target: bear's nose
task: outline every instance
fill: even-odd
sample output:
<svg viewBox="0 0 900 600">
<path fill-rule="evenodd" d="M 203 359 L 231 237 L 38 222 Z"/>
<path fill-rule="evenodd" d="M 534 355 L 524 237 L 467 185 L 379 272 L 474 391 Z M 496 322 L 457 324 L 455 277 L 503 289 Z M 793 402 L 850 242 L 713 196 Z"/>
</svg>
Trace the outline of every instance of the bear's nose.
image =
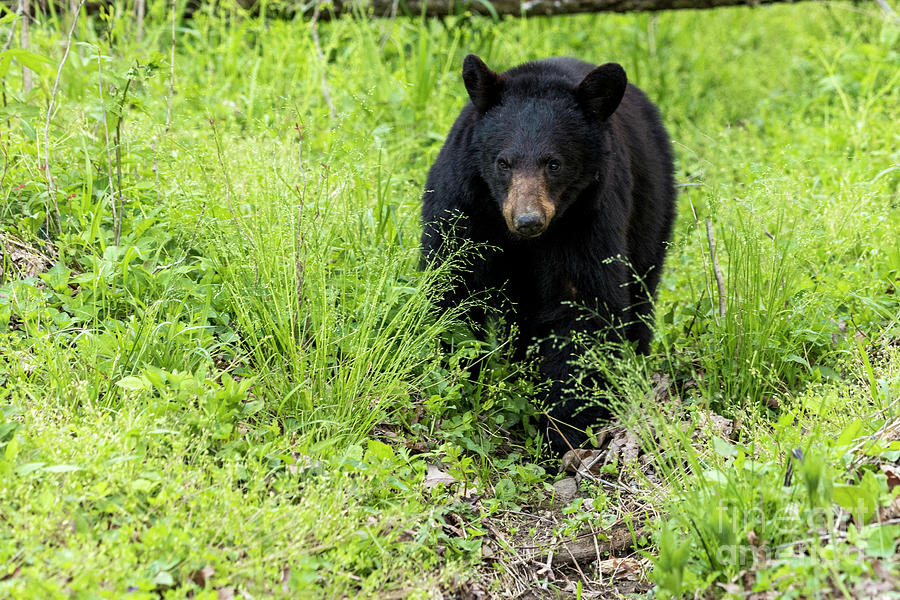
<svg viewBox="0 0 900 600">
<path fill-rule="evenodd" d="M 544 226 L 544 220 L 541 214 L 537 212 L 529 212 L 517 216 L 514 221 L 516 232 L 521 235 L 527 237 L 532 237 L 542 233 Z"/>
</svg>

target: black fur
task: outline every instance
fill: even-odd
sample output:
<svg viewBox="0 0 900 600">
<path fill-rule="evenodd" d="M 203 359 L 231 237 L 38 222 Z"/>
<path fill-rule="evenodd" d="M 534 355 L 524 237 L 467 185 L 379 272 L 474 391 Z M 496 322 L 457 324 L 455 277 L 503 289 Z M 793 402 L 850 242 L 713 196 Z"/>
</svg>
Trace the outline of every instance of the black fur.
<svg viewBox="0 0 900 600">
<path fill-rule="evenodd" d="M 559 453 L 585 442 L 583 429 L 605 415 L 602 407 L 587 406 L 567 390 L 576 351 L 571 336 L 580 332 L 607 339 L 634 341 L 640 353 L 649 350 L 651 300 L 657 286 L 674 217 L 676 195 L 671 145 L 656 108 L 639 89 L 628 83 L 622 66 L 611 63 L 598 67 L 572 58 L 554 58 L 527 63 L 500 74 L 491 71 L 476 55 L 467 56 L 462 77 L 471 100 L 456 120 L 429 175 L 423 198 L 423 259 L 438 262 L 460 237 L 487 246 L 459 275 L 457 286 L 440 301 L 443 307 L 455 305 L 468 295 L 500 288 L 511 302 L 510 312 L 521 333 L 520 349 L 539 341 L 542 373 L 551 381 L 547 399 L 550 416 L 558 422 L 569 443 L 545 422 L 552 447 Z M 484 314 L 469 315 L 478 323 Z M 517 192 L 508 194 L 515 179 Z"/>
</svg>

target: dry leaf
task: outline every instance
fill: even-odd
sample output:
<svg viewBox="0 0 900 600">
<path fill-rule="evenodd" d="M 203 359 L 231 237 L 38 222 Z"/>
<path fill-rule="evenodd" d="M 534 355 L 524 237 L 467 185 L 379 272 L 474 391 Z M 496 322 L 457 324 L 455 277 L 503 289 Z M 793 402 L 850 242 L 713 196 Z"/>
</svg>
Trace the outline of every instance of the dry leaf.
<svg viewBox="0 0 900 600">
<path fill-rule="evenodd" d="M 608 446 L 605 462 L 608 463 L 618 460 L 618 462 L 627 464 L 635 462 L 641 453 L 639 439 L 632 431 L 623 428 L 615 432 Z"/>
<path fill-rule="evenodd" d="M 726 440 L 730 439 L 734 430 L 734 421 L 710 411 L 701 411 L 698 416 L 696 428 L 696 432 L 710 433 L 718 436 Z"/>
<path fill-rule="evenodd" d="M 592 467 L 603 463 L 602 458 L 604 451 L 591 449 L 574 449 L 565 453 L 562 459 L 560 468 L 561 472 L 566 472 L 574 474 L 585 468 Z"/>
<path fill-rule="evenodd" d="M 889 489 L 892 489 L 900 484 L 900 469 L 897 465 L 885 463 L 880 465 L 881 470 L 886 476 Z"/>
<path fill-rule="evenodd" d="M 189 577 L 197 585 L 205 588 L 215 573 L 214 568 L 210 565 L 205 565 L 202 569 L 192 572 Z"/>
<path fill-rule="evenodd" d="M 733 595 L 741 595 L 743 591 L 740 585 L 734 583 L 718 583 L 717 585 L 721 588 L 727 593 Z"/>
<path fill-rule="evenodd" d="M 233 600 L 235 597 L 235 593 L 234 588 L 228 587 L 224 587 L 217 590 L 217 600 Z"/>
<path fill-rule="evenodd" d="M 879 522 L 891 521 L 900 517 L 900 496 L 897 496 L 886 506 L 876 508 L 876 520 Z"/>
<path fill-rule="evenodd" d="M 639 560 L 631 558 L 612 558 L 598 561 L 597 565 L 598 573 L 605 577 L 608 576 L 615 580 L 640 581 L 644 579 L 645 564 Z"/>
<path fill-rule="evenodd" d="M 11 272 L 6 274 L 6 279 L 13 277 L 34 277 L 50 268 L 54 257 L 49 257 L 36 248 L 25 243 L 14 237 L 0 233 L 0 249 L 8 258 L 9 264 L 0 259 L 0 276 L 4 275 L 4 267 L 12 264 Z M 55 250 L 51 248 L 51 255 L 55 254 Z"/>
<path fill-rule="evenodd" d="M 650 377 L 650 382 L 654 385 L 649 395 L 649 399 L 659 406 L 676 408 L 680 407 L 680 400 L 676 397 L 672 397 L 669 391 L 671 384 L 670 376 L 664 373 L 653 373 Z"/>
<path fill-rule="evenodd" d="M 427 466 L 427 473 L 423 485 L 425 489 L 431 489 L 440 484 L 448 486 L 456 482 L 455 478 L 434 465 L 429 463 Z"/>
<path fill-rule="evenodd" d="M 900 588 L 900 580 L 893 574 L 888 562 L 886 566 L 885 561 L 874 559 L 870 559 L 869 565 L 872 570 L 872 576 L 867 578 L 862 578 L 858 580 L 852 591 L 854 598 L 865 598 L 868 600 L 893 600 L 897 598 L 896 590 Z"/>
</svg>

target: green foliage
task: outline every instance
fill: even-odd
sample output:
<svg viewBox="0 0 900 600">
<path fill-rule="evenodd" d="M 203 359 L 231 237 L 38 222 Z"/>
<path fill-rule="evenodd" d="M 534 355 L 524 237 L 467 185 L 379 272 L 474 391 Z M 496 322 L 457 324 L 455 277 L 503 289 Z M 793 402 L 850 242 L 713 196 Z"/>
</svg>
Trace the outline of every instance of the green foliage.
<svg viewBox="0 0 900 600">
<path fill-rule="evenodd" d="M 480 340 L 451 314 L 436 316 L 430 302 L 446 281 L 446 270 L 418 270 L 418 209 L 423 177 L 465 99 L 458 72 L 462 56 L 475 51 L 498 69 L 539 57 L 567 54 L 598 62 L 617 60 L 662 109 L 678 155 L 679 217 L 658 300 L 657 343 L 650 358 L 587 342 L 585 364 L 605 371 L 614 385 L 585 393 L 638 414 L 668 492 L 655 500 L 668 521 L 655 539 L 653 580 L 661 597 L 705 593 L 755 567 L 757 589 L 811 596 L 873 574 L 857 555 L 894 557 L 898 528 L 877 518 L 896 493 L 872 461 L 897 461 L 900 447 L 875 433 L 895 418 L 898 380 L 900 180 L 896 107 L 900 103 L 898 29 L 888 18 L 838 3 L 673 13 L 492 20 L 463 14 L 442 19 L 371 20 L 361 14 L 318 24 L 321 59 L 307 22 L 261 17 L 209 2 L 187 20 L 178 1 L 173 44 L 168 2 L 150 3 L 143 34 L 121 1 L 79 18 L 43 139 L 68 18 L 52 12 L 31 27 L 31 47 L 0 51 L 0 149 L 0 596 L 28 598 L 105 593 L 141 598 L 211 597 L 236 591 L 256 596 L 315 597 L 435 596 L 481 564 L 484 514 L 514 511 L 544 498 L 548 477 L 533 426 L 538 383 L 528 362 L 512 362 L 504 323 Z M 659 407 L 642 405 L 657 371 L 668 374 L 685 410 L 699 423 L 710 407 L 745 423 L 734 440 L 712 434 L 702 448 Z M 580 498 L 564 509 L 564 533 L 607 522 L 583 510 Z M 725 287 L 726 313 L 721 317 L 705 221 L 710 218 Z M 437 464 L 458 483 L 424 491 L 429 466 Z M 603 514 L 616 499 L 591 489 L 595 510 Z M 17 17 L 4 10 L 0 38 L 5 40 Z M 24 92 L 21 67 L 31 68 L 36 86 Z M 480 509 L 458 495 L 477 494 Z M 336 115 L 323 94 L 323 75 Z"/>
</svg>

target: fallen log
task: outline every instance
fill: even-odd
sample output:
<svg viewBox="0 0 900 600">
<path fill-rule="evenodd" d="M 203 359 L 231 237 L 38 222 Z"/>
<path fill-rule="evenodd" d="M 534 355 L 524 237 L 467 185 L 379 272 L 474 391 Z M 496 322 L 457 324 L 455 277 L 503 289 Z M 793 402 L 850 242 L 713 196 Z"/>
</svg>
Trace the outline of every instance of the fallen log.
<svg viewBox="0 0 900 600">
<path fill-rule="evenodd" d="M 792 3 L 797 0 L 492 0 L 334 0 L 321 3 L 319 20 L 355 11 L 377 17 L 398 15 L 417 16 L 424 14 L 430 17 L 439 17 L 469 12 L 497 17 L 504 15 L 523 16 L 546 16 L 601 12 L 625 12 L 658 11 L 682 9 L 704 9 L 742 5 L 753 6 L 775 3 Z M 261 0 L 234 0 L 244 9 L 253 11 L 259 9 Z M 300 11 L 307 16 L 312 16 L 315 0 Z"/>
<path fill-rule="evenodd" d="M 498 17 L 506 15 L 517 16 L 544 16 L 604 12 L 650 12 L 686 9 L 707 9 L 731 6 L 757 6 L 765 4 L 826 0 L 492 0 L 312 0 L 300 3 L 283 0 L 187 0 L 186 4 L 179 3 L 181 17 L 189 18 L 205 4 L 215 4 L 224 9 L 236 6 L 255 14 L 263 7 L 270 16 L 292 19 L 298 15 L 311 19 L 318 3 L 319 9 L 317 20 L 326 20 L 348 13 L 364 14 L 375 18 L 403 15 L 415 18 L 424 14 L 429 17 L 443 17 L 467 12 Z M 34 0 L 26 12 L 48 14 L 51 0 Z M 94 13 L 104 6 L 113 6 L 114 0 L 86 0 L 85 9 L 88 13 Z M 22 12 L 21 6 L 17 6 L 17 0 L 0 0 L 12 12 Z M 55 10 L 59 13 L 66 12 L 69 0 L 55 0 Z M 135 0 L 134 8 L 135 18 L 140 18 L 146 1 Z"/>
</svg>

